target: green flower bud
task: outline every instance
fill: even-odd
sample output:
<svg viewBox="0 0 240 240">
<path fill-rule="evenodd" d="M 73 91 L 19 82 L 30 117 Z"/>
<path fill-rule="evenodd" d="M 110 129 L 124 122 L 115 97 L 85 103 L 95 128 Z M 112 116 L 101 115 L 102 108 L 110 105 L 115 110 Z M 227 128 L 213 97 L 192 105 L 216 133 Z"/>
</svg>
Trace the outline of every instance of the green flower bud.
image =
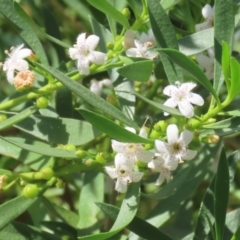
<svg viewBox="0 0 240 240">
<path fill-rule="evenodd" d="M 130 18 L 131 14 L 130 10 L 128 8 L 124 8 L 122 11 L 122 13 L 128 20 Z"/>
<path fill-rule="evenodd" d="M 56 187 L 60 189 L 64 188 L 66 184 L 65 185 L 65 181 L 64 183 L 62 179 L 57 179 L 56 186 Z"/>
<path fill-rule="evenodd" d="M 75 153 L 77 157 L 79 157 L 81 159 L 87 156 L 87 153 L 85 151 L 81 150 L 77 150 Z"/>
<path fill-rule="evenodd" d="M 76 146 L 72 144 L 68 144 L 64 146 L 64 150 L 65 149 L 69 151 L 76 151 Z"/>
<path fill-rule="evenodd" d="M 0 122 L 2 122 L 6 120 L 7 118 L 8 117 L 4 114 L 0 114 Z"/>
<path fill-rule="evenodd" d="M 154 148 L 154 144 L 152 143 L 148 143 L 144 145 L 144 149 L 147 150 L 153 149 Z"/>
<path fill-rule="evenodd" d="M 167 122 L 166 122 L 162 120 L 158 122 L 156 123 L 158 124 L 155 124 L 157 129 L 161 128 L 159 129 L 162 129 L 159 131 L 166 132 L 167 126 L 168 125 Z M 154 127 L 155 129 L 155 126 Z"/>
<path fill-rule="evenodd" d="M 147 168 L 147 163 L 145 163 L 139 160 L 138 159 L 136 163 L 139 168 Z"/>
<path fill-rule="evenodd" d="M 106 45 L 108 49 L 112 50 L 114 47 L 114 43 L 112 42 L 107 42 L 107 45 Z"/>
<path fill-rule="evenodd" d="M 38 98 L 36 102 L 36 106 L 40 109 L 42 109 L 47 108 L 49 101 L 46 97 L 41 96 L 41 97 Z"/>
<path fill-rule="evenodd" d="M 24 187 L 23 191 L 23 195 L 27 198 L 34 198 L 39 194 L 39 190 L 36 184 L 28 184 Z"/>
<path fill-rule="evenodd" d="M 160 137 L 159 136 L 162 134 L 153 129 L 151 132 L 149 137 L 152 139 L 156 139 Z"/>
<path fill-rule="evenodd" d="M 52 169 L 53 168 L 47 167 L 42 170 L 41 171 L 42 175 L 43 173 L 43 178 L 47 180 L 49 180 L 53 177 L 54 173 Z"/>
</svg>

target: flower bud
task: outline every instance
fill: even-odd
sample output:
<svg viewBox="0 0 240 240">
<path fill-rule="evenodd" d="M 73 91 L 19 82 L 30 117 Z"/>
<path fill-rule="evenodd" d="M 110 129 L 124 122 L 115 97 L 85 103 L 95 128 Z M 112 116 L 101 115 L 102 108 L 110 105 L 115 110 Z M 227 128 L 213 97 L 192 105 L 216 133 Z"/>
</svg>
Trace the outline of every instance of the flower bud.
<svg viewBox="0 0 240 240">
<path fill-rule="evenodd" d="M 42 175 L 43 173 L 43 178 L 47 180 L 49 180 L 53 177 L 54 173 L 52 169 L 53 168 L 47 167 L 42 170 L 41 171 Z"/>
<path fill-rule="evenodd" d="M 154 144 L 152 143 L 148 143 L 144 145 L 144 149 L 147 150 L 153 149 L 154 148 Z"/>
<path fill-rule="evenodd" d="M 107 161 L 106 160 L 103 156 L 103 153 L 98 153 L 95 159 L 96 159 L 97 162 L 103 165 L 106 164 Z"/>
<path fill-rule="evenodd" d="M 77 150 L 75 153 L 77 157 L 80 157 L 78 158 L 82 159 L 87 156 L 86 152 L 82 150 Z"/>
<path fill-rule="evenodd" d="M 106 46 L 107 46 L 108 49 L 112 50 L 114 47 L 114 43 L 112 42 L 107 42 Z"/>
<path fill-rule="evenodd" d="M 48 108 L 47 107 L 49 102 L 47 98 L 42 96 L 38 98 L 36 102 L 36 106 L 40 109 Z"/>
<path fill-rule="evenodd" d="M 130 10 L 128 9 L 130 8 L 125 8 L 122 10 L 122 14 L 128 19 L 130 18 L 131 14 Z"/>
<path fill-rule="evenodd" d="M 167 122 L 162 120 L 158 122 L 154 125 L 154 129 L 157 131 L 161 130 L 160 131 L 162 132 L 166 132 L 167 126 Z"/>
<path fill-rule="evenodd" d="M 139 160 L 138 159 L 136 163 L 139 168 L 147 168 L 147 163 L 145 163 Z"/>
<path fill-rule="evenodd" d="M 7 118 L 8 117 L 4 114 L 0 114 L 0 122 L 2 122 L 6 120 Z"/>
<path fill-rule="evenodd" d="M 64 146 L 64 149 L 70 151 L 76 151 L 76 146 L 72 144 L 68 144 Z"/>
<path fill-rule="evenodd" d="M 18 91 L 23 91 L 32 87 L 35 79 L 35 75 L 32 71 L 28 70 L 24 70 L 17 73 L 16 77 L 14 79 L 13 83 L 15 87 Z"/>
<path fill-rule="evenodd" d="M 60 189 L 64 188 L 66 184 L 65 185 L 65 181 L 64 183 L 62 179 L 57 179 L 56 186 L 56 187 Z"/>
<path fill-rule="evenodd" d="M 153 129 L 151 132 L 149 137 L 152 139 L 156 139 L 160 137 L 159 136 L 162 134 Z"/>
<path fill-rule="evenodd" d="M 34 198 L 39 194 L 39 190 L 36 184 L 28 184 L 24 187 L 23 191 L 23 195 L 27 198 Z"/>
<path fill-rule="evenodd" d="M 208 135 L 200 139 L 202 140 L 200 141 L 211 144 L 215 144 L 219 142 L 220 138 L 218 135 L 214 134 L 208 134 Z"/>
</svg>

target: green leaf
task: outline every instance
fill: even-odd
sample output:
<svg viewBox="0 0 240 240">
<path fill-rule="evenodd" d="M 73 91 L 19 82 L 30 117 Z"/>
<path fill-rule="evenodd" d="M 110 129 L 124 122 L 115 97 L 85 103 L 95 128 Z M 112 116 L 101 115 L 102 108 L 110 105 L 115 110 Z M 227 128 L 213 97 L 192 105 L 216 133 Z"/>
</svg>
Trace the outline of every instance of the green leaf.
<svg viewBox="0 0 240 240">
<path fill-rule="evenodd" d="M 230 56 L 230 51 L 229 47 L 227 43 L 223 41 L 222 46 L 222 62 L 221 60 L 222 65 L 222 69 L 226 83 L 227 83 L 227 87 L 229 85 L 230 71 L 230 60 L 231 54 Z"/>
<path fill-rule="evenodd" d="M 230 85 L 231 83 L 230 92 L 228 94 L 231 100 L 232 99 L 233 99 L 239 94 L 240 90 L 240 80 L 239 82 L 240 76 L 240 65 L 238 61 L 234 58 L 232 57 L 230 58 L 231 74 L 231 80 Z"/>
<path fill-rule="evenodd" d="M 87 122 L 74 119 L 66 118 L 55 118 L 42 116 L 32 116 L 24 120 L 19 123 L 15 124 L 15 127 L 36 137 L 40 139 L 51 143 L 60 144 L 68 144 L 81 145 L 86 143 L 92 140 L 100 134 L 93 130 L 92 125 Z"/>
<path fill-rule="evenodd" d="M 172 240 L 172 238 L 171 238 L 162 232 L 157 228 L 153 226 L 147 222 L 135 216 L 131 223 L 127 226 L 127 228 L 139 236 L 145 239 L 155 239 L 168 240 Z M 104 203 L 96 203 L 97 206 L 105 213 L 114 220 L 117 218 L 120 209 L 112 205 Z"/>
<path fill-rule="evenodd" d="M 36 64 L 38 65 L 45 70 L 51 74 L 59 81 L 72 91 L 74 93 L 78 96 L 80 97 L 88 103 L 100 110 L 108 114 L 125 123 L 126 125 L 131 126 L 137 129 L 139 128 L 133 121 L 128 118 L 119 110 L 104 100 L 100 97 L 90 91 L 79 83 L 75 82 L 68 77 L 63 73 L 54 68 L 47 66 L 42 65 L 40 64 Z"/>
<path fill-rule="evenodd" d="M 59 45 L 60 46 L 65 48 L 69 48 L 71 46 L 66 43 L 65 43 L 60 40 L 49 35 L 42 31 L 40 27 L 30 18 L 18 4 L 19 3 L 14 2 L 14 7 L 19 16 L 33 29 L 39 33 L 47 39 Z M 37 51 L 35 49 L 35 52 L 38 56 L 43 64 L 47 64 L 47 62 L 44 62 L 39 56 L 39 51 L 41 50 Z M 35 35 L 36 35 L 34 31 L 31 30 L 35 37 Z M 29 43 L 28 44 L 31 46 Z M 33 46 L 32 48 L 34 49 Z M 5 0 L 1 0 L 3 1 Z M 44 51 L 43 49 L 42 51 Z"/>
<path fill-rule="evenodd" d="M 229 186 L 229 176 L 228 165 L 225 151 L 223 148 L 220 158 L 217 171 L 216 178 L 214 193 L 214 208 L 215 224 L 216 240 L 222 240 L 225 226 L 225 222 L 227 207 L 228 202 Z"/>
<path fill-rule="evenodd" d="M 33 50 L 43 64 L 48 64 L 48 60 L 47 60 L 45 52 L 36 34 L 31 27 L 18 13 L 15 9 L 15 5 L 11 2 L 13 1 L 0 0 L 0 13 L 2 13 L 10 22 L 13 26 L 14 28 L 19 34 Z"/>
<path fill-rule="evenodd" d="M 141 143 L 148 143 L 152 142 L 152 140 L 146 139 L 139 136 L 121 127 L 112 121 L 102 116 L 88 110 L 80 109 L 80 112 L 86 120 L 88 120 L 94 127 L 110 136 L 110 137 L 122 142 Z"/>
<path fill-rule="evenodd" d="M 153 68 L 153 61 L 147 60 L 143 61 L 138 61 L 120 68 L 118 68 L 117 72 L 122 76 L 127 78 L 128 79 L 133 81 L 144 82 L 148 81 L 152 72 Z"/>
<path fill-rule="evenodd" d="M 103 0 L 87 0 L 91 5 L 99 10 L 105 14 L 109 17 L 113 19 L 119 23 L 127 29 L 131 27 L 130 26 L 127 19 L 122 13 L 117 10 L 110 4 L 107 1 Z"/>
<path fill-rule="evenodd" d="M 121 208 L 117 218 L 114 224 L 110 230 L 108 231 L 110 232 L 96 234 L 94 235 L 90 235 L 82 237 L 77 238 L 79 239 L 90 240 L 103 240 L 109 238 L 119 232 L 127 226 L 133 220 L 138 209 L 140 194 L 139 190 L 140 182 L 136 182 L 138 183 L 131 183 L 129 187 L 124 200 L 121 206 Z"/>
<path fill-rule="evenodd" d="M 148 0 L 149 16 L 153 32 L 159 48 L 165 48 L 178 49 L 178 43 L 176 38 L 176 34 L 170 20 L 168 16 L 160 4 L 159 0 Z M 164 67 L 167 76 L 170 83 L 174 83 L 177 81 L 183 82 L 183 78 L 182 69 L 177 65 L 170 60 L 163 54 L 160 51 L 160 57 Z"/>
<path fill-rule="evenodd" d="M 239 126 L 240 117 L 234 117 L 220 121 L 217 122 L 212 124 L 205 125 L 202 127 L 209 129 L 224 129 L 229 128 L 233 129 Z"/>
<path fill-rule="evenodd" d="M 87 171 L 84 176 L 83 182 L 83 186 L 81 190 L 78 206 L 78 210 L 80 218 L 78 222 L 78 228 L 83 229 L 85 234 L 90 234 L 95 230 L 94 232 L 96 233 L 100 226 L 98 216 L 99 212 L 99 208 L 95 205 L 95 202 L 103 202 L 104 200 L 104 175 L 103 173 L 99 173 L 95 171 Z"/>
<path fill-rule="evenodd" d="M 66 223 L 75 228 L 77 228 L 77 224 L 79 220 L 79 216 L 75 213 L 60 206 L 50 201 L 46 198 L 45 197 L 41 197 L 41 199 L 44 205 L 50 213 L 59 218 Z"/>
<path fill-rule="evenodd" d="M 179 51 L 188 56 L 200 53 L 213 46 L 213 28 L 211 28 L 186 36 L 178 40 L 179 47 Z"/>
<path fill-rule="evenodd" d="M 0 138 L 0 153 L 3 155 L 10 157 L 19 161 L 35 170 L 39 170 L 45 167 L 54 165 L 53 164 L 53 159 L 52 157 L 48 157 L 32 152 L 30 152 L 14 145 Z M 37 146 L 40 144 L 45 147 L 45 146 L 49 146 L 40 142 L 33 142 L 33 144 Z M 18 137 L 18 141 L 22 142 L 22 143 L 26 141 L 26 139 L 19 139 Z M 16 140 L 16 137 L 12 139 Z"/>
<path fill-rule="evenodd" d="M 222 70 L 221 64 L 222 56 L 222 48 L 221 44 L 224 40 L 229 46 L 230 51 L 232 48 L 233 37 L 234 31 L 234 5 L 235 5 L 234 1 L 230 0 L 216 0 L 214 6 L 214 50 L 215 54 L 214 67 L 214 82 L 213 86 L 216 92 L 218 94 L 223 83 Z"/>
<path fill-rule="evenodd" d="M 51 147 L 45 144 L 44 147 L 41 143 L 41 145 L 36 144 L 37 142 L 36 143 L 35 141 L 35 145 L 32 145 L 24 143 L 16 138 L 15 139 L 11 138 L 6 138 L 0 137 L 3 141 L 6 141 L 19 147 L 26 150 L 40 154 L 46 156 L 57 157 L 69 159 L 78 159 L 78 158 L 75 154 L 75 152 Z"/>
<path fill-rule="evenodd" d="M 164 105 L 160 103 L 158 103 L 154 101 L 152 101 L 144 97 L 140 94 L 136 92 L 133 92 L 135 93 L 131 93 L 136 96 L 145 102 L 146 102 L 155 107 L 163 111 L 163 112 L 167 112 L 173 115 L 182 116 L 182 115 L 178 109 L 172 108 Z"/>
<path fill-rule="evenodd" d="M 37 110 L 37 108 L 35 107 L 30 107 L 17 114 L 11 117 L 0 123 L 0 130 L 2 130 L 9 127 L 14 125 L 30 116 L 36 112 Z"/>
<path fill-rule="evenodd" d="M 24 212 L 36 201 L 37 201 L 38 198 L 30 199 L 28 199 L 23 196 L 17 196 L 19 197 L 10 200 L 0 205 L 0 211 L 3 217 L 1 218 L 0 225 L 0 230 L 1 230 L 8 224 Z"/>
<path fill-rule="evenodd" d="M 164 53 L 165 54 L 174 62 L 190 73 L 191 73 L 193 77 L 209 91 L 214 96 L 217 101 L 218 103 L 219 101 L 218 97 L 209 80 L 204 73 L 195 62 L 194 62 L 189 58 L 183 54 L 178 51 L 171 49 L 160 49 L 159 51 Z"/>
<path fill-rule="evenodd" d="M 23 224 L 19 222 L 12 222 L 12 223 L 8 225 L 0 231 L 0 239 L 19 240 L 33 240 L 31 239 L 38 240 L 60 240 L 63 239 L 59 237 L 54 234 L 51 234 L 40 229 L 29 225 Z"/>
</svg>

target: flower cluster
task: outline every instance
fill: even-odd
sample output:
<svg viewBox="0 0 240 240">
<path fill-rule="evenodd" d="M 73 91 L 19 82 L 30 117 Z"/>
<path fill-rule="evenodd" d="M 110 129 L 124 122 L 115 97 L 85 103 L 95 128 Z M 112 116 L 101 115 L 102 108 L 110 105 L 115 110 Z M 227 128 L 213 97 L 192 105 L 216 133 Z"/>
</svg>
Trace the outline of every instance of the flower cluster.
<svg viewBox="0 0 240 240">
<path fill-rule="evenodd" d="M 115 190 L 122 193 L 126 192 L 128 184 L 132 182 L 137 182 L 141 180 L 144 174 L 141 172 L 134 172 L 134 166 L 137 160 L 148 164 L 147 166 L 154 172 L 159 172 L 160 175 L 156 182 L 156 185 L 161 185 L 165 180 L 168 181 L 171 179 L 171 172 L 177 168 L 178 164 L 183 162 L 183 160 L 189 160 L 193 159 L 197 155 L 197 151 L 188 149 L 188 144 L 192 141 L 193 137 L 193 133 L 188 130 L 184 130 L 179 137 L 179 132 L 178 127 L 174 124 L 170 124 L 167 128 L 167 142 L 155 140 L 155 153 L 145 150 L 141 144 L 133 143 L 123 143 L 113 140 L 112 141 L 112 147 L 115 152 L 117 152 L 114 162 L 115 162 L 115 167 L 105 167 L 106 171 L 110 177 L 116 180 Z"/>
<path fill-rule="evenodd" d="M 126 50 L 126 55 L 129 57 L 143 58 L 152 59 L 156 57 L 158 55 L 156 51 L 151 48 L 157 45 L 152 31 L 153 30 L 149 29 L 148 33 L 142 33 L 137 41 L 137 39 L 135 39 L 136 34 L 135 32 L 131 30 L 127 30 L 124 36 L 124 40 L 123 44 Z"/>
</svg>

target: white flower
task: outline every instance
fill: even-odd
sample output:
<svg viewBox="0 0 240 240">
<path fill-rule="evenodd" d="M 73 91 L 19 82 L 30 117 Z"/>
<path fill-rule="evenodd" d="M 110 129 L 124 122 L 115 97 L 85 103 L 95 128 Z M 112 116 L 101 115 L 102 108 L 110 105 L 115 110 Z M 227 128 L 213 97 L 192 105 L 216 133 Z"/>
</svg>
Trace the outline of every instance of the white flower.
<svg viewBox="0 0 240 240">
<path fill-rule="evenodd" d="M 214 8 L 213 8 L 208 4 L 204 6 L 202 10 L 202 16 L 204 17 L 205 21 L 205 22 L 198 24 L 195 25 L 195 28 L 197 32 L 210 28 L 213 26 L 214 14 Z"/>
<path fill-rule="evenodd" d="M 163 104 L 165 105 L 174 108 L 178 106 L 178 107 L 180 111 L 185 117 L 190 118 L 194 115 L 194 109 L 192 105 L 193 104 L 201 106 L 205 103 L 204 102 L 203 98 L 199 95 L 191 92 L 192 90 L 196 85 L 196 84 L 191 82 L 189 83 L 184 83 L 180 84 L 179 82 L 176 82 L 177 86 L 173 85 L 170 85 L 164 88 L 163 93 L 168 96 L 171 97 Z M 164 114 L 167 115 L 167 113 Z"/>
<path fill-rule="evenodd" d="M 72 47 L 74 48 L 69 48 L 69 54 L 71 59 L 76 60 L 77 60 L 77 67 L 81 75 L 86 75 L 90 74 L 89 67 L 90 62 L 99 65 L 104 63 L 107 59 L 107 57 L 105 53 L 94 51 L 99 41 L 99 37 L 95 35 L 90 35 L 90 36 L 86 38 L 86 33 L 81 33 L 77 38 L 77 43 Z"/>
<path fill-rule="evenodd" d="M 200 67 L 204 72 L 207 78 L 209 79 L 213 79 L 214 69 L 214 49 L 212 48 L 208 48 L 207 51 L 208 55 L 206 55 L 202 53 L 197 54 L 196 60 L 198 63 Z"/>
<path fill-rule="evenodd" d="M 148 163 L 148 168 L 152 169 L 153 172 L 159 172 L 160 174 L 155 184 L 157 185 L 161 185 L 165 180 L 168 182 L 170 181 L 171 177 L 171 175 L 169 167 L 165 166 L 165 162 L 164 158 L 162 158 L 159 154 L 158 156 L 153 158 L 151 162 Z M 174 170 L 176 169 L 171 169 Z"/>
<path fill-rule="evenodd" d="M 105 170 L 112 179 L 116 179 L 116 181 L 115 190 L 122 193 L 126 192 L 127 188 L 127 185 L 132 182 L 136 182 L 140 181 L 144 174 L 145 173 L 138 172 L 134 172 L 132 169 L 132 165 L 120 160 L 125 158 L 119 158 L 117 161 L 115 158 L 115 168 L 109 167 L 105 167 Z"/>
<path fill-rule="evenodd" d="M 152 29 L 149 29 L 147 34 L 143 32 L 140 36 L 139 38 L 139 42 L 143 44 L 147 47 L 152 47 L 156 45 L 156 41 L 154 36 L 153 33 Z"/>
<path fill-rule="evenodd" d="M 167 128 L 167 143 L 159 140 L 155 140 L 155 147 L 157 151 L 165 160 L 164 165 L 170 170 L 175 170 L 177 167 L 179 162 L 181 162 L 184 160 L 189 160 L 193 159 L 196 155 L 198 151 L 188 149 L 188 144 L 192 141 L 193 137 L 193 133 L 188 130 L 184 130 L 180 135 L 180 138 L 179 136 L 179 132 L 177 126 L 174 124 L 170 124 Z"/>
<path fill-rule="evenodd" d="M 137 40 L 135 40 L 135 48 L 131 48 L 127 49 L 126 54 L 129 57 L 143 58 L 152 59 L 156 57 L 157 56 L 157 52 L 153 50 L 148 48 L 148 46 L 141 42 Z"/>
<path fill-rule="evenodd" d="M 11 85 L 12 83 L 13 85 L 14 75 L 15 71 L 23 71 L 28 70 L 29 66 L 27 61 L 23 59 L 33 54 L 31 50 L 27 48 L 23 48 L 24 44 L 21 45 L 15 48 L 13 47 L 11 48 L 11 52 L 7 54 L 10 56 L 6 59 L 6 60 L 3 65 L 3 71 L 6 71 L 7 73 L 7 79 Z"/>
<path fill-rule="evenodd" d="M 124 38 L 123 45 L 125 48 L 126 49 L 132 48 L 136 46 L 135 45 L 134 40 L 136 35 L 135 31 L 131 30 L 127 30 L 124 35 Z"/>
<path fill-rule="evenodd" d="M 105 86 L 109 88 L 112 88 L 112 83 L 110 79 L 105 79 L 101 81 L 98 81 L 94 79 L 92 81 L 91 79 L 90 86 L 90 91 L 100 96 L 101 95 L 103 86 Z"/>
</svg>

